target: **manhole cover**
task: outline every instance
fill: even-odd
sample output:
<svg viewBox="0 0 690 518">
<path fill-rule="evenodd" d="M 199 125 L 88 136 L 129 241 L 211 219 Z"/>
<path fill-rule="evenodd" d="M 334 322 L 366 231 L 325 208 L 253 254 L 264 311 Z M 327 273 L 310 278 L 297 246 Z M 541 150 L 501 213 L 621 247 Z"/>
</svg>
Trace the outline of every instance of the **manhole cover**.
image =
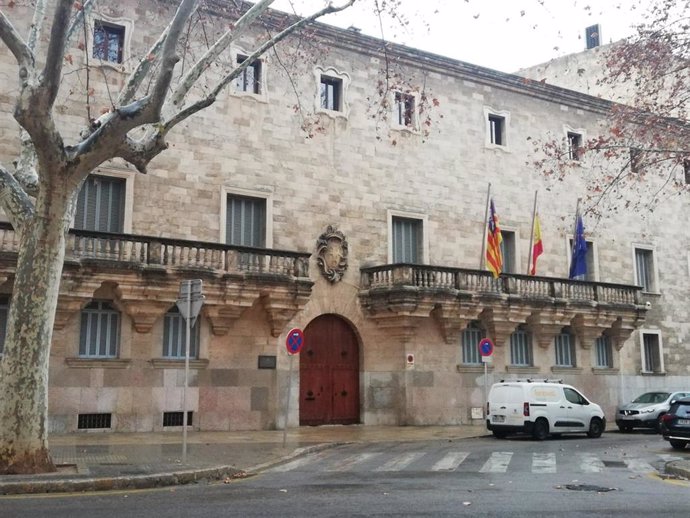
<svg viewBox="0 0 690 518">
<path fill-rule="evenodd" d="M 615 491 L 616 488 L 605 487 L 593 485 L 585 484 L 568 484 L 564 486 L 567 490 L 579 491 L 583 491 L 604 492 Z"/>
<path fill-rule="evenodd" d="M 619 468 L 626 468 L 627 466 L 625 462 L 621 461 L 603 460 L 603 463 L 605 467 Z"/>
</svg>

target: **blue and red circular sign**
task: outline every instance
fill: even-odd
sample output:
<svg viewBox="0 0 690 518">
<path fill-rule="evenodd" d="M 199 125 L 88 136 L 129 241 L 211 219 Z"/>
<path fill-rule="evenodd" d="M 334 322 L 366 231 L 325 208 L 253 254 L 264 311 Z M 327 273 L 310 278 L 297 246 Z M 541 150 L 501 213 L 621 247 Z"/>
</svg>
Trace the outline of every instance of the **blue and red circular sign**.
<svg viewBox="0 0 690 518">
<path fill-rule="evenodd" d="M 488 338 L 484 338 L 478 343 L 479 351 L 480 355 L 484 357 L 492 355 L 494 350 L 494 345 L 492 341 Z"/>
<path fill-rule="evenodd" d="M 288 354 L 298 354 L 303 346 L 305 341 L 304 339 L 304 335 L 301 329 L 295 328 L 289 331 L 286 338 L 286 346 Z"/>
</svg>

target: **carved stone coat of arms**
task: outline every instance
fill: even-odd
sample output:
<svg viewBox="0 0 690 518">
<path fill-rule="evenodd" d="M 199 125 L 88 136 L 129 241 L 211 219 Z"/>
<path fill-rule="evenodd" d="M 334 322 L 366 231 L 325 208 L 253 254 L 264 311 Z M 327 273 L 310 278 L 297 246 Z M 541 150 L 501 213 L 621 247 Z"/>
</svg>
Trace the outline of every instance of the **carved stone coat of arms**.
<svg viewBox="0 0 690 518">
<path fill-rule="evenodd" d="M 339 231 L 333 226 L 329 225 L 324 233 L 317 239 L 317 261 L 322 273 L 329 281 L 333 283 L 341 280 L 348 266 L 348 243 L 343 233 Z"/>
</svg>

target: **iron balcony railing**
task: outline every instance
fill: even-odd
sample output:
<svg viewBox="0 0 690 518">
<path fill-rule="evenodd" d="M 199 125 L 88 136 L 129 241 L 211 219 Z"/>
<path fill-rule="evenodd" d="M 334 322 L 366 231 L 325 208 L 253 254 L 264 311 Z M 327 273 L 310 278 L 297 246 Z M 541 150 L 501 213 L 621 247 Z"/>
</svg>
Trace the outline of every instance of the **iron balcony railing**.
<svg viewBox="0 0 690 518">
<path fill-rule="evenodd" d="M 504 274 L 495 279 L 490 272 L 470 269 L 408 264 L 395 264 L 361 268 L 361 282 L 363 290 L 389 289 L 407 286 L 433 290 L 458 290 L 475 294 L 496 295 L 512 295 L 527 299 L 564 299 L 572 301 L 605 303 L 620 305 L 642 305 L 642 288 L 638 286 L 608 283 L 581 281 L 557 278 L 532 276 L 516 274 Z"/>
<path fill-rule="evenodd" d="M 283 275 L 305 278 L 309 277 L 309 253 L 229 245 L 205 242 L 126 234 L 98 232 L 70 229 L 66 244 L 66 260 L 78 260 L 87 259 L 111 261 L 144 266 L 171 268 L 186 268 L 235 273 L 254 273 Z M 0 252 L 17 253 L 19 246 L 19 238 L 10 224 L 0 222 Z"/>
</svg>

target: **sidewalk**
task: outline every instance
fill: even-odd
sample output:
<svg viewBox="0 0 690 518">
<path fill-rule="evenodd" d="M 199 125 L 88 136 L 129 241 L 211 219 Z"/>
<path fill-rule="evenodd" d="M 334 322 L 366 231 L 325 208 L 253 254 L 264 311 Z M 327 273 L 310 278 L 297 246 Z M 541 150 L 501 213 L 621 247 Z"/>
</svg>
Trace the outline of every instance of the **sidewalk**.
<svg viewBox="0 0 690 518">
<path fill-rule="evenodd" d="M 351 442 L 398 442 L 440 440 L 450 441 L 489 435 L 484 425 L 406 427 L 391 427 L 352 425 L 341 426 L 302 427 L 288 430 L 283 448 L 283 431 L 214 432 L 189 432 L 187 443 L 187 462 L 182 464 L 182 434 L 170 432 L 160 433 L 87 433 L 52 436 L 49 441 L 53 458 L 59 469 L 55 474 L 0 476 L 0 495 L 9 494 L 88 491 L 147 488 L 191 483 L 206 480 L 227 480 L 246 477 L 270 465 L 312 451 Z M 665 470 L 667 474 L 690 479 L 690 457 L 686 460 L 668 461 Z"/>
<path fill-rule="evenodd" d="M 284 431 L 208 432 L 189 432 L 187 440 L 187 463 L 182 463 L 182 433 L 167 432 L 155 433 L 85 433 L 51 436 L 49 442 L 54 461 L 59 469 L 56 473 L 36 475 L 0 475 L 0 495 L 8 494 L 89 491 L 120 489 L 146 488 L 182 484 L 205 480 L 221 480 L 246 477 L 266 466 L 315 450 L 353 442 L 370 442 L 444 440 L 454 440 L 487 435 L 485 425 L 410 427 L 352 426 L 301 427 L 288 430 L 283 447 Z"/>
</svg>

